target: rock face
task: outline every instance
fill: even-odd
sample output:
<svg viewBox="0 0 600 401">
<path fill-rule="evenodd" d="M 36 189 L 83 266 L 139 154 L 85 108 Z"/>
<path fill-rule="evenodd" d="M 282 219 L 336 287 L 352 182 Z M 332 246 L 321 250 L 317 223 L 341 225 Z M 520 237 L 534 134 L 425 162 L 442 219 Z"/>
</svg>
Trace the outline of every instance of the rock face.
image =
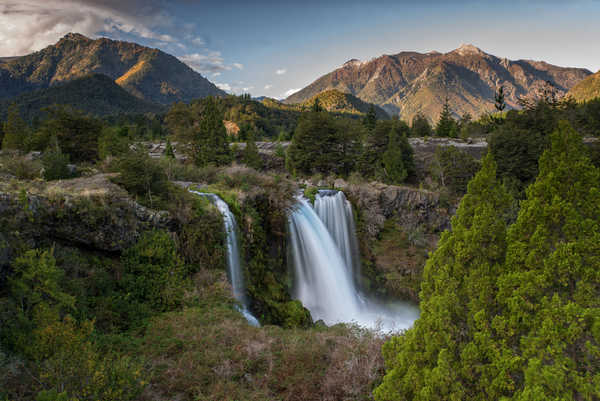
<svg viewBox="0 0 600 401">
<path fill-rule="evenodd" d="M 39 182 L 33 184 L 14 181 L 0 183 L 0 259 L 0 265 L 8 263 L 12 247 L 24 243 L 32 247 L 57 242 L 108 252 L 118 252 L 133 244 L 144 231 L 154 229 L 174 230 L 177 222 L 165 211 L 154 211 L 140 205 L 127 196 L 125 191 L 109 181 L 107 175 L 102 174 L 91 177 L 47 183 Z"/>
<path fill-rule="evenodd" d="M 332 72 L 321 77 L 308 86 L 287 98 L 285 103 L 301 103 L 326 90 L 334 89 L 351 94 L 366 102 L 380 105 L 391 115 L 397 115 L 409 122 L 416 114 L 422 113 L 432 121 L 437 121 L 446 97 L 455 115 L 459 116 L 466 112 L 476 117 L 485 112 L 494 110 L 494 92 L 504 85 L 508 107 L 518 108 L 518 97 L 535 97 L 550 84 L 558 96 L 562 96 L 572 87 L 592 73 L 586 69 L 557 67 L 540 61 L 522 60 L 513 61 L 488 54 L 472 45 L 464 45 L 455 50 L 444 54 L 437 52 L 422 53 L 404 52 L 394 55 L 385 55 L 366 62 L 352 60 Z"/>
<path fill-rule="evenodd" d="M 177 101 L 187 101 L 211 95 L 221 96 L 226 94 L 220 89 L 175 57 L 156 49 L 145 47 L 134 43 L 112 40 L 105 38 L 94 40 L 79 34 L 68 34 L 55 44 L 35 53 L 21 57 L 13 58 L 0 64 L 0 99 L 16 96 L 24 92 L 46 88 L 61 82 L 66 82 L 95 73 L 106 75 L 127 91 L 139 98 L 156 103 L 167 104 Z"/>
<path fill-rule="evenodd" d="M 450 227 L 450 219 L 455 211 L 455 206 L 443 205 L 440 201 L 439 194 L 430 191 L 401 186 L 387 185 L 375 182 L 366 184 L 350 184 L 338 178 L 335 182 L 335 187 L 341 189 L 360 211 L 369 235 L 374 238 L 382 230 L 386 220 L 394 216 L 398 217 L 400 225 L 407 231 L 421 226 L 426 232 L 438 233 Z"/>
</svg>

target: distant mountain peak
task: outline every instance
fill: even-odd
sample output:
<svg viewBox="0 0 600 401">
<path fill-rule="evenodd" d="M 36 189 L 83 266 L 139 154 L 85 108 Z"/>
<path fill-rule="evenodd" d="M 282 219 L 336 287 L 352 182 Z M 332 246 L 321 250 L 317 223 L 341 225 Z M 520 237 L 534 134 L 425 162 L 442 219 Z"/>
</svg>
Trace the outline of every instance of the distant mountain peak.
<svg viewBox="0 0 600 401">
<path fill-rule="evenodd" d="M 365 63 L 364 62 L 358 59 L 353 58 L 344 63 L 342 67 L 358 67 Z"/>
<path fill-rule="evenodd" d="M 477 47 L 471 44 L 462 44 L 461 46 L 453 51 L 451 52 L 455 52 L 463 56 L 469 54 L 487 55 L 485 54 L 487 54 Z"/>
<path fill-rule="evenodd" d="M 61 40 L 78 41 L 89 41 L 93 40 L 79 33 L 70 32 L 66 34 Z"/>
</svg>

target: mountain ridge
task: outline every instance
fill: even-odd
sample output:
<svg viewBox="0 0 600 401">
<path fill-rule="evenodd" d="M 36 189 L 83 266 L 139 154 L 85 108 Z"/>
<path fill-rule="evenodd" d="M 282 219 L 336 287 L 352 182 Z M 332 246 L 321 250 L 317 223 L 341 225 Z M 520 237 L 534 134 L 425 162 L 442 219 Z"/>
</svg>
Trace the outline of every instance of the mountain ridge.
<svg viewBox="0 0 600 401">
<path fill-rule="evenodd" d="M 78 33 L 68 33 L 56 43 L 41 50 L 25 56 L 4 58 L 0 63 L 0 99 L 13 97 L 29 91 L 47 88 L 59 83 L 70 81 L 94 73 L 98 73 L 108 76 L 124 89 L 138 98 L 155 103 L 167 104 L 179 101 L 187 101 L 211 95 L 216 96 L 224 96 L 225 92 L 218 88 L 204 77 L 173 56 L 158 49 L 143 46 L 136 43 L 114 40 L 106 38 L 91 39 Z"/>
<path fill-rule="evenodd" d="M 338 68 L 320 77 L 304 88 L 285 99 L 284 103 L 301 103 L 325 90 L 334 89 L 351 94 L 366 102 L 381 106 L 391 115 L 397 115 L 409 121 L 418 114 L 423 114 L 432 121 L 437 120 L 447 96 L 456 117 L 465 113 L 477 116 L 494 110 L 494 93 L 501 86 L 505 86 L 506 100 L 509 107 L 518 108 L 520 97 L 537 97 L 549 84 L 553 86 L 558 96 L 563 96 L 573 86 L 591 74 L 589 70 L 569 67 L 558 67 L 542 61 L 524 60 L 514 61 L 489 54 L 473 45 L 466 44 L 446 53 L 432 51 L 425 53 L 406 51 L 391 55 L 385 54 L 367 61 L 351 59 Z"/>
</svg>

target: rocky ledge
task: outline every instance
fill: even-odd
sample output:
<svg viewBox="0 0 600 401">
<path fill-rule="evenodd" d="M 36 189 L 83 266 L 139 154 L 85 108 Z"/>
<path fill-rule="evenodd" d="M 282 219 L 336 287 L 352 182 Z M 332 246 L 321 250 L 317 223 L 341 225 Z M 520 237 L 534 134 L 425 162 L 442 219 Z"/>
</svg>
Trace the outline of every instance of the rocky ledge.
<svg viewBox="0 0 600 401">
<path fill-rule="evenodd" d="M 69 180 L 50 182 L 37 181 L 25 182 L 14 180 L 0 182 L 0 261 L 0 265 L 8 263 L 11 253 L 11 248 L 25 244 L 32 247 L 57 242 L 108 252 L 119 252 L 134 243 L 144 231 L 154 229 L 175 229 L 176 222 L 167 212 L 151 210 L 137 203 L 121 188 L 110 181 L 110 175 L 100 174 L 94 176 Z"/>
</svg>

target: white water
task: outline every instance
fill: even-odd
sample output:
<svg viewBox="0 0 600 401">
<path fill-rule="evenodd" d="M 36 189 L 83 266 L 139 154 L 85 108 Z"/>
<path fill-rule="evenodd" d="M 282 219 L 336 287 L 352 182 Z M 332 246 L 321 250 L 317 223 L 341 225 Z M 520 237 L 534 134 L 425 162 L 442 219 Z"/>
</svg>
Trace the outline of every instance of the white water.
<svg viewBox="0 0 600 401">
<path fill-rule="evenodd" d="M 355 251 L 357 254 L 355 231 L 349 219 L 353 212 L 347 213 L 348 206 L 345 197 L 330 193 L 323 193 L 317 196 L 315 210 L 306 198 L 298 196 L 296 206 L 289 217 L 291 259 L 294 267 L 295 279 L 294 297 L 300 300 L 311 313 L 314 321 L 322 320 L 329 325 L 339 323 L 355 323 L 361 326 L 385 332 L 402 330 L 410 327 L 418 316 L 418 309 L 409 303 L 399 302 L 384 304 L 360 295 L 353 274 L 353 265 L 357 265 Z M 318 215 L 323 215 L 323 221 Z"/>
<path fill-rule="evenodd" d="M 239 242 L 237 236 L 237 223 L 227 204 L 218 195 L 210 193 L 204 193 L 191 190 L 189 191 L 202 197 L 208 198 L 211 203 L 217 208 L 223 217 L 226 234 L 227 258 L 228 273 L 233 291 L 233 296 L 242 306 L 238 309 L 244 316 L 250 325 L 258 327 L 261 326 L 257 319 L 253 316 L 249 310 L 249 302 L 246 293 L 244 282 L 243 271 L 240 257 L 239 246 Z"/>
<path fill-rule="evenodd" d="M 330 234 L 333 238 L 342 256 L 347 267 L 351 268 L 355 285 L 360 288 L 360 256 L 353 213 L 351 204 L 346 198 L 342 191 L 328 190 L 319 190 L 315 199 L 314 210 L 326 227 Z"/>
</svg>

